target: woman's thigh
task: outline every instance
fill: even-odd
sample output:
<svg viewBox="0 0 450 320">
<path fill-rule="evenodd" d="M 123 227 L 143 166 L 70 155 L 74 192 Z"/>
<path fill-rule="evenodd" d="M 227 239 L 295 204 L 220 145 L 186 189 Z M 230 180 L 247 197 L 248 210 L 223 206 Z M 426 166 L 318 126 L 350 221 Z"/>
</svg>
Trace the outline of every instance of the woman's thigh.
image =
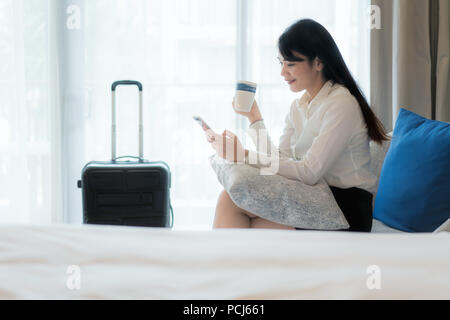
<svg viewBox="0 0 450 320">
<path fill-rule="evenodd" d="M 294 230 L 297 230 L 293 227 L 280 224 L 258 217 L 251 219 L 250 226 L 250 228 L 254 228 L 273 229 Z"/>
<path fill-rule="evenodd" d="M 234 203 L 226 190 L 223 190 L 219 197 L 219 201 L 224 201 L 228 205 L 233 206 L 234 210 L 239 211 L 243 214 L 247 215 L 250 219 L 250 228 L 259 228 L 274 229 L 278 229 L 295 230 L 295 228 L 289 226 L 278 224 L 262 218 L 254 214 L 239 207 Z"/>
<path fill-rule="evenodd" d="M 254 218 L 258 217 L 256 215 L 237 206 L 233 201 L 226 190 L 223 190 L 219 197 L 219 202 L 222 201 L 226 202 L 226 203 L 234 208 L 234 210 L 239 211 L 246 215 L 250 218 Z"/>
</svg>

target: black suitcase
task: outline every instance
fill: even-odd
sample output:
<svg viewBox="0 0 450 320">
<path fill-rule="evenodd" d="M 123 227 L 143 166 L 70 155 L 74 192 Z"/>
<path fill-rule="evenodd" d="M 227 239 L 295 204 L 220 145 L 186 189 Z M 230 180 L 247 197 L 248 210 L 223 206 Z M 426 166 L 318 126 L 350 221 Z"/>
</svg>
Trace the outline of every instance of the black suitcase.
<svg viewBox="0 0 450 320">
<path fill-rule="evenodd" d="M 122 80 L 112 83 L 112 156 L 111 161 L 95 161 L 87 163 L 82 171 L 82 180 L 78 181 L 78 187 L 82 189 L 83 209 L 83 222 L 87 224 L 99 224 L 154 227 L 173 227 L 173 213 L 170 203 L 171 173 L 168 165 L 164 161 L 150 162 L 143 158 L 143 131 L 142 84 L 137 81 Z M 136 85 L 139 89 L 139 157 L 116 157 L 116 118 L 115 93 L 118 85 Z"/>
</svg>

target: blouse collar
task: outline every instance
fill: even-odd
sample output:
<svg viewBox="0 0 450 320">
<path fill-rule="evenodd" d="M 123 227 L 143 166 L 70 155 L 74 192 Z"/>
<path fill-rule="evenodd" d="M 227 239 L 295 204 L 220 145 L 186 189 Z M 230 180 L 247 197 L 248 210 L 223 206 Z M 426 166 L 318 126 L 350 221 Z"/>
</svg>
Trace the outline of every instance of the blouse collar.
<svg viewBox="0 0 450 320">
<path fill-rule="evenodd" d="M 328 80 L 322 87 L 317 94 L 308 105 L 312 106 L 319 103 L 328 96 L 334 84 L 333 80 Z M 307 103 L 309 102 L 310 96 L 308 92 L 305 92 L 305 93 L 300 100 L 300 104 Z"/>
</svg>

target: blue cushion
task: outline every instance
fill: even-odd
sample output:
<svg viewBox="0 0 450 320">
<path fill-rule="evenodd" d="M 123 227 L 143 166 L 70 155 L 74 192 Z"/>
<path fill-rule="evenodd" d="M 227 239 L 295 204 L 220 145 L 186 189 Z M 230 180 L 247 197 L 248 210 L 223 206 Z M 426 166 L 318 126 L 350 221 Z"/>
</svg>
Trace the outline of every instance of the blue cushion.
<svg viewBox="0 0 450 320">
<path fill-rule="evenodd" d="M 386 156 L 381 173 L 374 209 L 374 217 L 393 228 L 409 232 L 432 232 L 448 219 L 450 218 L 450 123 L 429 120 L 405 109 L 401 109 L 396 123 L 390 148 Z"/>
</svg>

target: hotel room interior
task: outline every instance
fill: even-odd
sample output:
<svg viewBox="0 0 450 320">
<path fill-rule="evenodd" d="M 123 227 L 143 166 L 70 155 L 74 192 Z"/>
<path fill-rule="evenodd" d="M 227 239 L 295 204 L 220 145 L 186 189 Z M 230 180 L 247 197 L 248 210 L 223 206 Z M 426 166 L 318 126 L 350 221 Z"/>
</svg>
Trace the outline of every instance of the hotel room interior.
<svg viewBox="0 0 450 320">
<path fill-rule="evenodd" d="M 446 0 L 7 0 L 0 0 L 0 300 L 119 300 L 383 300 L 450 299 L 450 3 Z M 240 165 L 214 162 L 214 152 L 192 116 L 200 116 L 217 132 L 232 130 L 249 150 L 255 148 L 247 132 L 250 123 L 232 110 L 237 80 L 245 80 L 257 83 L 256 98 L 272 141 L 278 143 L 292 102 L 302 95 L 290 91 L 279 69 L 277 40 L 286 28 L 303 17 L 322 23 L 334 38 L 350 70 L 371 107 L 393 139 L 380 145 L 370 141 L 371 169 L 378 179 L 373 195 L 373 222 L 371 232 L 337 232 L 333 230 L 213 229 L 217 200 L 223 190 L 233 189 Z M 104 175 L 120 167 L 136 177 L 137 184 L 152 189 L 132 193 L 147 204 L 144 214 L 158 212 L 161 218 L 134 220 L 104 218 L 117 212 L 132 215 L 133 209 L 124 213 L 121 195 L 113 186 L 126 176 Z M 264 199 L 278 207 L 281 216 L 289 195 L 283 193 L 276 199 Z M 300 216 L 309 214 L 302 203 L 289 207 Z M 96 205 L 102 210 L 103 219 L 87 218 Z M 112 161 L 112 147 L 116 156 L 139 156 Z M 321 220 L 320 204 L 313 209 L 316 219 Z M 112 138 L 112 115 L 116 119 L 115 134 Z M 139 171 L 148 160 L 150 170 Z M 316 188 L 302 200 L 321 191 Z"/>
</svg>

